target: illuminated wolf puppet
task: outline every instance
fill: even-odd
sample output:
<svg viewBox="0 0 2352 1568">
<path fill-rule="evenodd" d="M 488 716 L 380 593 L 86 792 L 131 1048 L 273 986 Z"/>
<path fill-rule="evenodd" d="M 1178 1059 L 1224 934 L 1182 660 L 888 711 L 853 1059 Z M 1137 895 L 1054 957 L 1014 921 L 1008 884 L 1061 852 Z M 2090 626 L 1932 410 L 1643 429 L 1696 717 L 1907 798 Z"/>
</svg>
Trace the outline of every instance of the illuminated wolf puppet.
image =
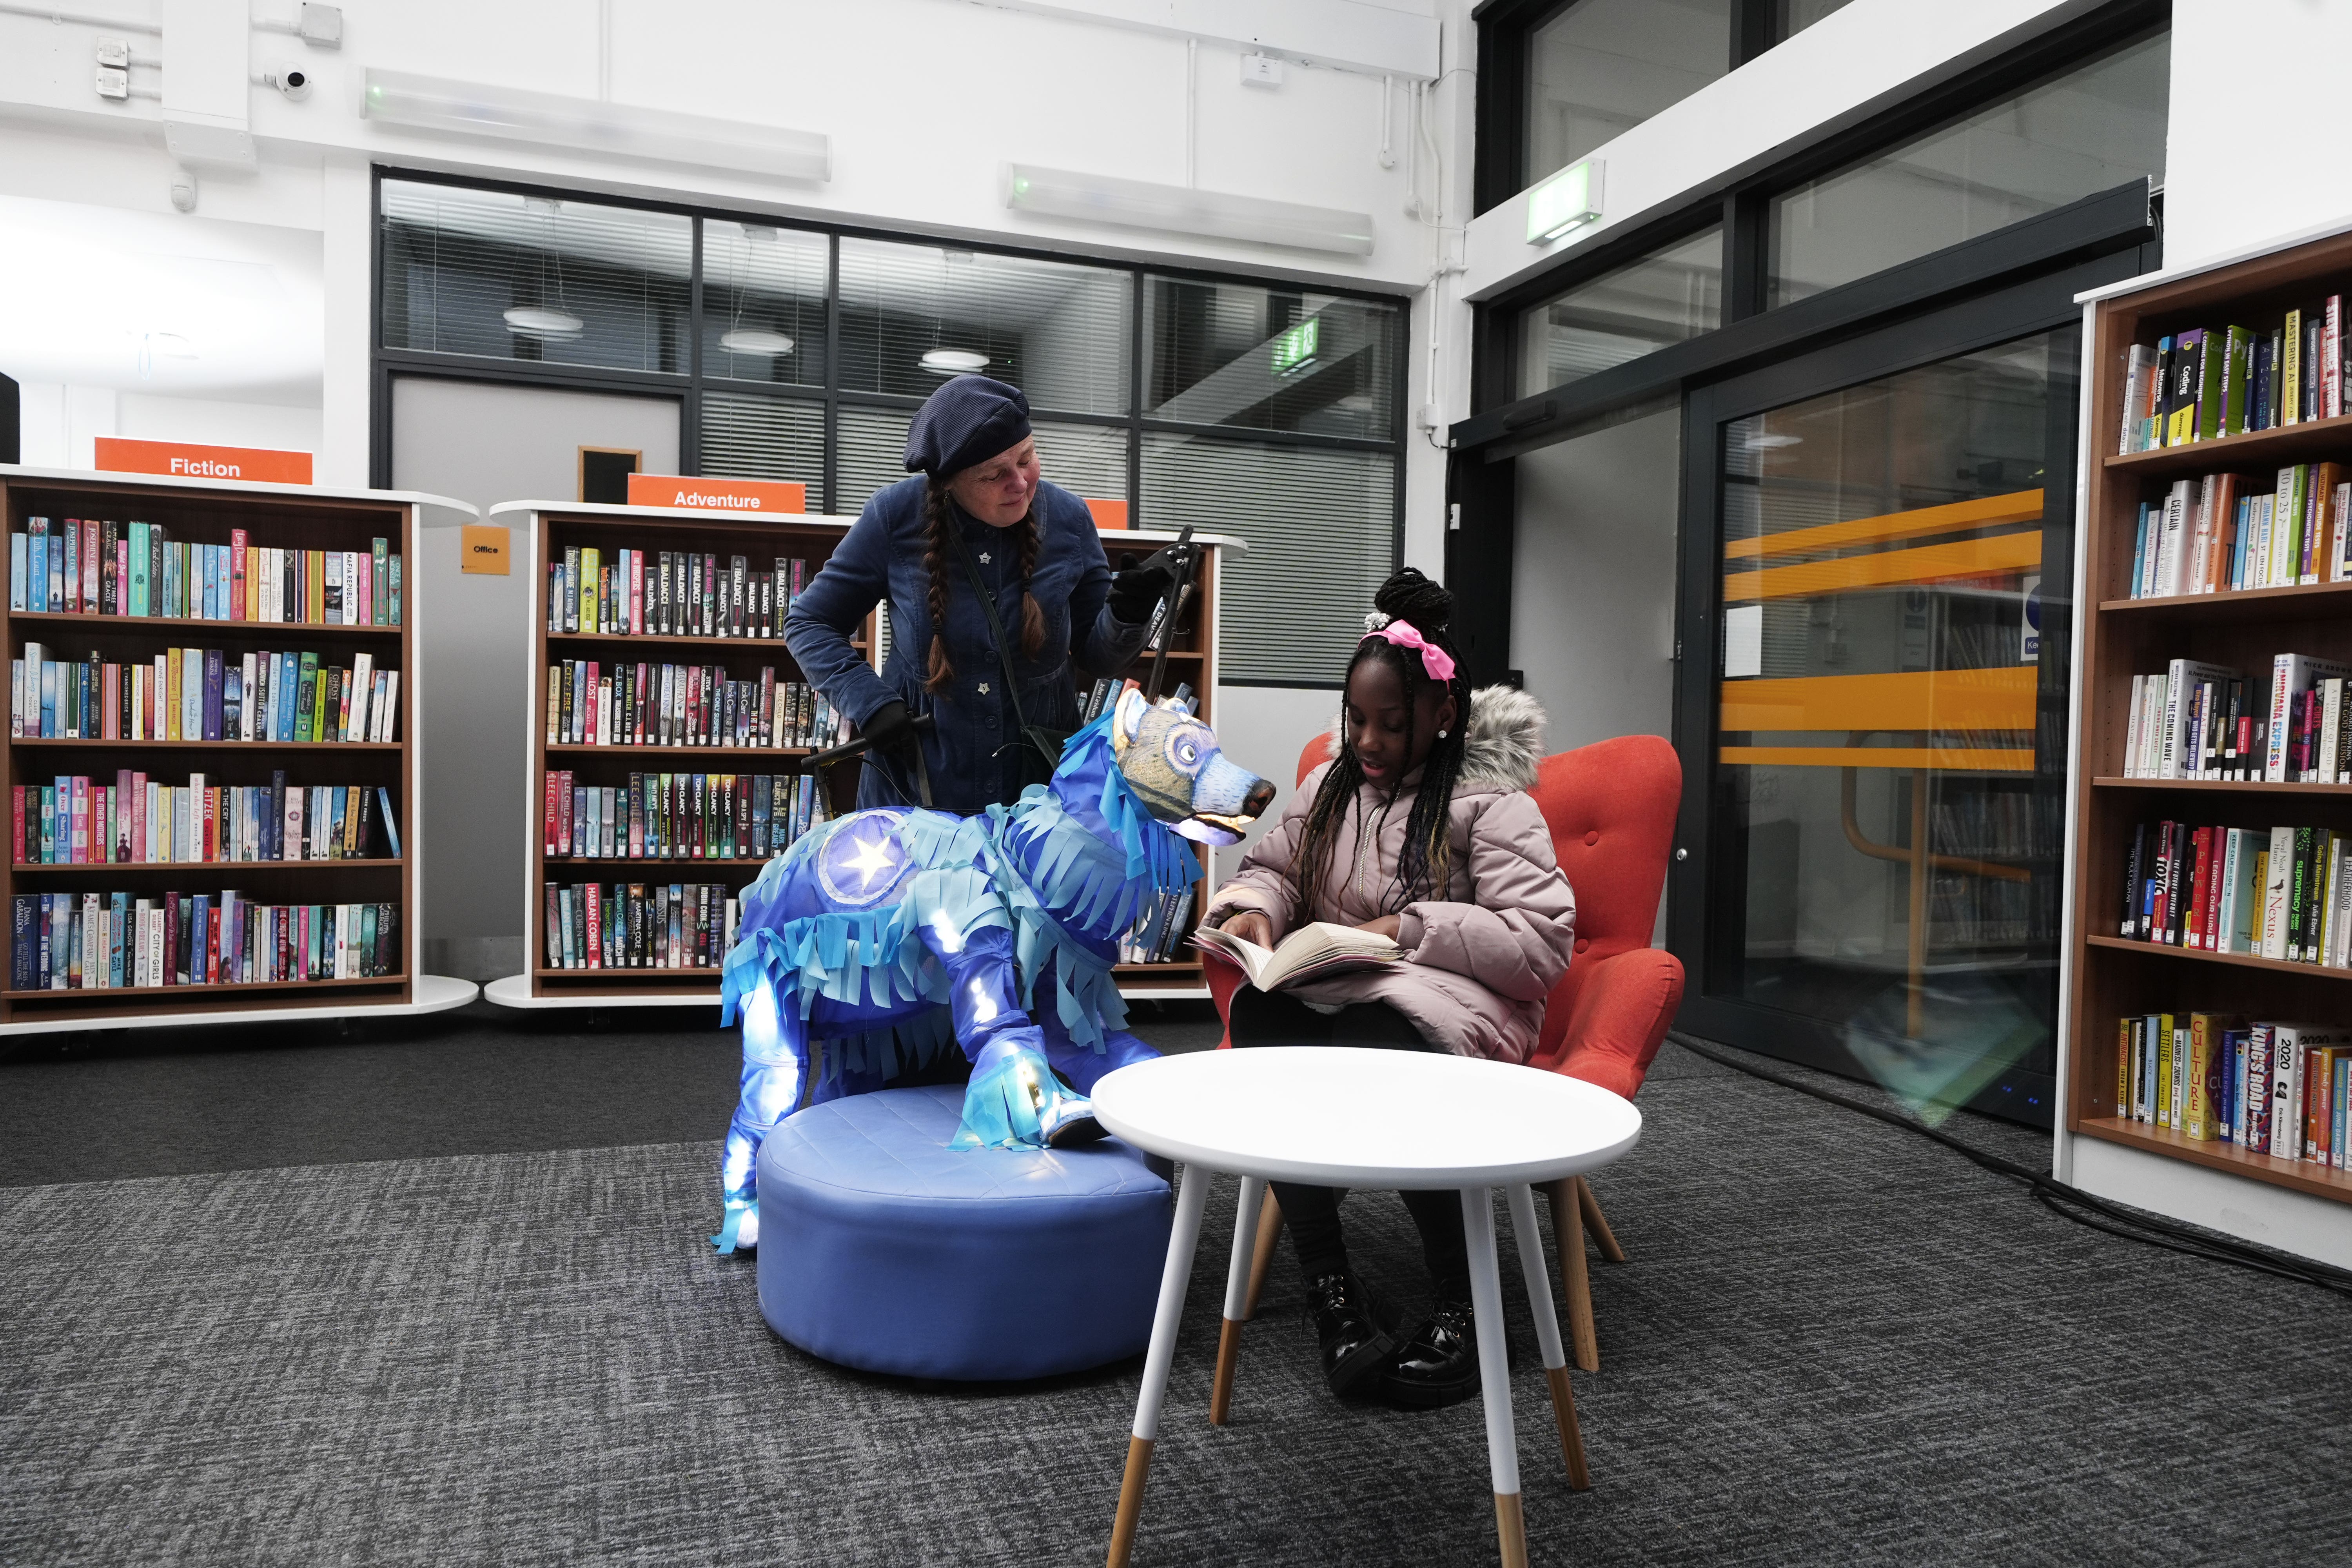
<svg viewBox="0 0 2352 1568">
<path fill-rule="evenodd" d="M 756 1163 L 760 1144 L 779 1121 L 803 1106 L 877 1089 L 959 1046 L 973 1066 L 956 1147 L 1045 1147 L 1101 1135 L 1083 1096 L 1105 1071 L 1157 1054 L 1122 1027 L 1127 1012 L 1111 976 L 1118 941 L 1159 895 L 1190 888 L 1200 868 L 1182 840 L 1233 845 L 1275 795 L 1274 786 L 1224 758 L 1210 729 L 1176 700 L 1152 704 L 1130 683 L 1111 711 L 1073 736 L 1051 781 L 971 818 L 923 810 L 868 809 L 818 826 L 767 867 L 746 894 L 739 939 L 724 961 L 722 1026 L 741 1015 L 745 1067 L 721 1164 L 725 1220 L 714 1242 L 722 1252 L 757 1244 Z"/>
</svg>

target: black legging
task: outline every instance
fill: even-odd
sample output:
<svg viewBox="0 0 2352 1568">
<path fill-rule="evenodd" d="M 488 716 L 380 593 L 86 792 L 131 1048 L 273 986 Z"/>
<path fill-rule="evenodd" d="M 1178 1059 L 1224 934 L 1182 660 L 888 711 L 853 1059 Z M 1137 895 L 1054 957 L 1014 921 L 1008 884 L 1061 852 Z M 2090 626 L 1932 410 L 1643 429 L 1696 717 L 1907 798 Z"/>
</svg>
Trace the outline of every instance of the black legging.
<svg viewBox="0 0 2352 1568">
<path fill-rule="evenodd" d="M 1289 994 L 1246 987 L 1235 994 L 1229 1007 L 1228 1026 L 1235 1047 L 1341 1046 L 1427 1051 L 1436 1049 L 1408 1019 L 1383 1003 L 1355 1004 L 1330 1015 L 1318 1012 Z M 1405 1191 L 1399 1194 L 1419 1229 L 1435 1296 L 1440 1300 L 1467 1300 L 1469 1287 L 1465 1237 L 1458 1193 L 1448 1191 Z M 1339 1213 L 1339 1194 L 1327 1187 L 1277 1182 L 1271 1184 L 1290 1230 L 1303 1272 L 1308 1280 L 1349 1268 Z"/>
</svg>

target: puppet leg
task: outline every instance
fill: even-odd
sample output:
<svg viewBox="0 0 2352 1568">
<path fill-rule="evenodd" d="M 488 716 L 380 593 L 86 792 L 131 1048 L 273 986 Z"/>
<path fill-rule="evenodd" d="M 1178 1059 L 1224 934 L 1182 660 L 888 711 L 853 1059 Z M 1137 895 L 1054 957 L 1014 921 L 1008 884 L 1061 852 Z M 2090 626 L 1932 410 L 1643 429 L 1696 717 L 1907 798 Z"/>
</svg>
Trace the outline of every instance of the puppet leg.
<svg viewBox="0 0 2352 1568">
<path fill-rule="evenodd" d="M 1072 1041 L 1057 1019 L 1049 1019 L 1043 1025 L 1049 1064 L 1082 1095 L 1091 1095 L 1095 1083 L 1108 1071 L 1139 1061 L 1156 1059 L 1161 1053 L 1125 1030 L 1107 1030 L 1101 1052 Z"/>
<path fill-rule="evenodd" d="M 772 982 L 763 981 L 743 1004 L 741 1026 L 744 1047 L 740 1098 L 730 1122 L 722 1162 L 724 1216 L 720 1232 L 710 1238 L 721 1255 L 757 1246 L 756 1164 L 759 1147 L 774 1126 L 798 1106 L 806 1075 L 806 1028 L 796 1009 L 781 1006 Z"/>
<path fill-rule="evenodd" d="M 950 938 L 925 926 L 925 940 L 950 975 L 950 1006 L 957 1041 L 973 1064 L 961 1124 L 951 1147 L 1041 1148 L 1048 1145 L 1050 1129 L 1074 1098 L 1064 1092 L 1045 1056 L 1045 1035 L 1019 1004 L 1013 933 L 1002 928 L 985 928 Z"/>
</svg>

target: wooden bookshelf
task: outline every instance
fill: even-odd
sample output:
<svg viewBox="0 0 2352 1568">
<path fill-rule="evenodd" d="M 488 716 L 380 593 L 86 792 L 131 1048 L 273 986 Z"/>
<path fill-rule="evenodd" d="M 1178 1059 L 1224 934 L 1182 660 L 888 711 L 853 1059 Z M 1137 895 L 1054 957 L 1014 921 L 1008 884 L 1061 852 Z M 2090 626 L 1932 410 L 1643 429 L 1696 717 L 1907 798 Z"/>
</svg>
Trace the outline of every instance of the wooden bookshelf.
<svg viewBox="0 0 2352 1568">
<path fill-rule="evenodd" d="M 547 856 L 542 835 L 545 773 L 568 768 L 583 787 L 621 787 L 632 771 L 700 771 L 797 774 L 811 748 L 593 745 L 547 742 L 547 668 L 565 659 L 720 664 L 733 679 L 755 678 L 762 665 L 773 665 L 778 681 L 805 679 L 782 639 L 548 632 L 548 568 L 569 547 L 690 551 L 750 557 L 756 569 L 779 555 L 805 560 L 812 578 L 855 520 L 814 515 L 762 516 L 607 505 L 516 502 L 492 508 L 492 517 L 525 525 L 518 569 L 531 574 L 524 897 L 529 970 L 487 986 L 489 1000 L 514 1006 L 705 1005 L 718 999 L 718 969 L 566 969 L 549 965 L 545 910 L 546 888 L 589 882 L 719 882 L 739 897 L 767 862 L 754 858 L 690 859 Z M 1204 546 L 1194 598 L 1181 619 L 1169 654 L 1165 689 L 1190 685 L 1203 720 L 1214 724 L 1219 562 L 1224 552 L 1247 548 L 1238 539 L 1196 537 Z M 1202 965 L 1181 946 L 1174 963 L 1118 965 L 1121 993 L 1137 998 L 1206 998 Z M 1176 537 L 1158 531 L 1104 531 L 1101 536 L 1114 571 L 1150 553 Z M 853 761 L 829 769 L 831 810 L 855 808 L 860 765 Z M 853 643 L 878 666 L 887 655 L 887 632 L 876 616 Z M 1213 864 L 1204 852 L 1195 910 L 1208 896 Z M 1115 674 L 1146 679 L 1149 657 Z"/>
<path fill-rule="evenodd" d="M 128 890 L 138 896 L 236 891 L 258 904 L 390 903 L 399 910 L 399 936 L 391 973 L 366 978 L 0 991 L 0 1033 L 345 1016 L 363 1012 L 419 1013 L 462 1005 L 478 993 L 471 983 L 421 973 L 423 940 L 417 895 L 421 864 L 418 642 L 425 612 L 418 537 L 427 514 L 455 521 L 477 515 L 465 504 L 415 494 L 0 468 L 0 495 L 9 533 L 23 533 L 31 517 L 162 524 L 175 542 L 225 545 L 240 527 L 253 547 L 367 552 L 376 537 L 403 558 L 402 626 L 339 626 L 1 609 L 12 660 L 30 639 L 65 657 L 136 663 L 173 647 L 220 647 L 232 660 L 247 651 L 320 651 L 331 663 L 365 652 L 379 668 L 402 674 L 391 743 L 8 738 L 5 805 L 13 808 L 13 790 L 78 773 L 107 784 L 124 769 L 177 787 L 200 772 L 209 786 L 265 786 L 282 769 L 289 787 L 346 785 L 389 791 L 403 854 L 327 860 L 49 864 L 15 860 L 0 868 L 1 907 L 13 910 L 17 895 Z"/>
<path fill-rule="evenodd" d="M 2258 678 L 2281 651 L 2352 661 L 2352 584 L 2336 583 L 2147 599 L 2128 597 L 2139 504 L 2160 500 L 2172 483 L 2221 471 L 2246 474 L 2255 493 L 2286 463 L 2352 460 L 2352 415 L 2119 458 L 2125 363 L 2129 346 L 2189 329 L 2239 324 L 2267 331 L 2284 310 L 2352 289 L 2352 234 L 2339 234 L 2231 264 L 2187 269 L 2085 296 L 2087 364 L 2084 483 L 2076 696 L 2080 764 L 2073 793 L 2072 900 L 2061 1074 L 2065 1092 L 2058 1166 L 2096 1192 L 2301 1251 L 2352 1253 L 2352 1173 L 2187 1138 L 2168 1129 L 2128 1120 L 2116 1103 L 2118 1020 L 2130 1015 L 2214 1011 L 2276 1020 L 2352 1020 L 2352 971 L 2126 940 L 2117 934 L 2133 826 L 2169 818 L 2223 827 L 2266 828 L 2284 823 L 2352 830 L 2352 785 L 2123 777 L 2132 679 L 2182 658 L 2222 663 Z M 2271 1189 L 2348 1205 L 2315 1229 L 2308 1213 L 2263 1197 Z M 2101 1152 L 2125 1148 L 2181 1168 L 2166 1175 Z"/>
</svg>

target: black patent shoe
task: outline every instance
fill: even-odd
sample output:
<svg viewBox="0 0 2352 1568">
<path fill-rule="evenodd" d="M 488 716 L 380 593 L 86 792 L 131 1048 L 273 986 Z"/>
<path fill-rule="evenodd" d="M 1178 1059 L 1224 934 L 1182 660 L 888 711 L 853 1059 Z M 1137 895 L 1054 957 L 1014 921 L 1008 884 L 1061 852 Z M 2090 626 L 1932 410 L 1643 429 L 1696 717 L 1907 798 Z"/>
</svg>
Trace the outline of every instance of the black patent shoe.
<svg viewBox="0 0 2352 1568">
<path fill-rule="evenodd" d="M 1439 1301 L 1432 1317 L 1416 1330 L 1382 1373 L 1377 1391 L 1383 1401 L 1398 1408 L 1426 1409 L 1454 1405 L 1478 1392 L 1481 1383 L 1474 1311 L 1470 1302 Z"/>
<path fill-rule="evenodd" d="M 1342 1272 L 1318 1277 L 1307 1288 L 1307 1313 L 1318 1335 L 1321 1363 L 1328 1386 L 1335 1394 L 1347 1394 L 1378 1375 L 1395 1349 L 1395 1338 L 1368 1293 L 1351 1273 Z"/>
</svg>

